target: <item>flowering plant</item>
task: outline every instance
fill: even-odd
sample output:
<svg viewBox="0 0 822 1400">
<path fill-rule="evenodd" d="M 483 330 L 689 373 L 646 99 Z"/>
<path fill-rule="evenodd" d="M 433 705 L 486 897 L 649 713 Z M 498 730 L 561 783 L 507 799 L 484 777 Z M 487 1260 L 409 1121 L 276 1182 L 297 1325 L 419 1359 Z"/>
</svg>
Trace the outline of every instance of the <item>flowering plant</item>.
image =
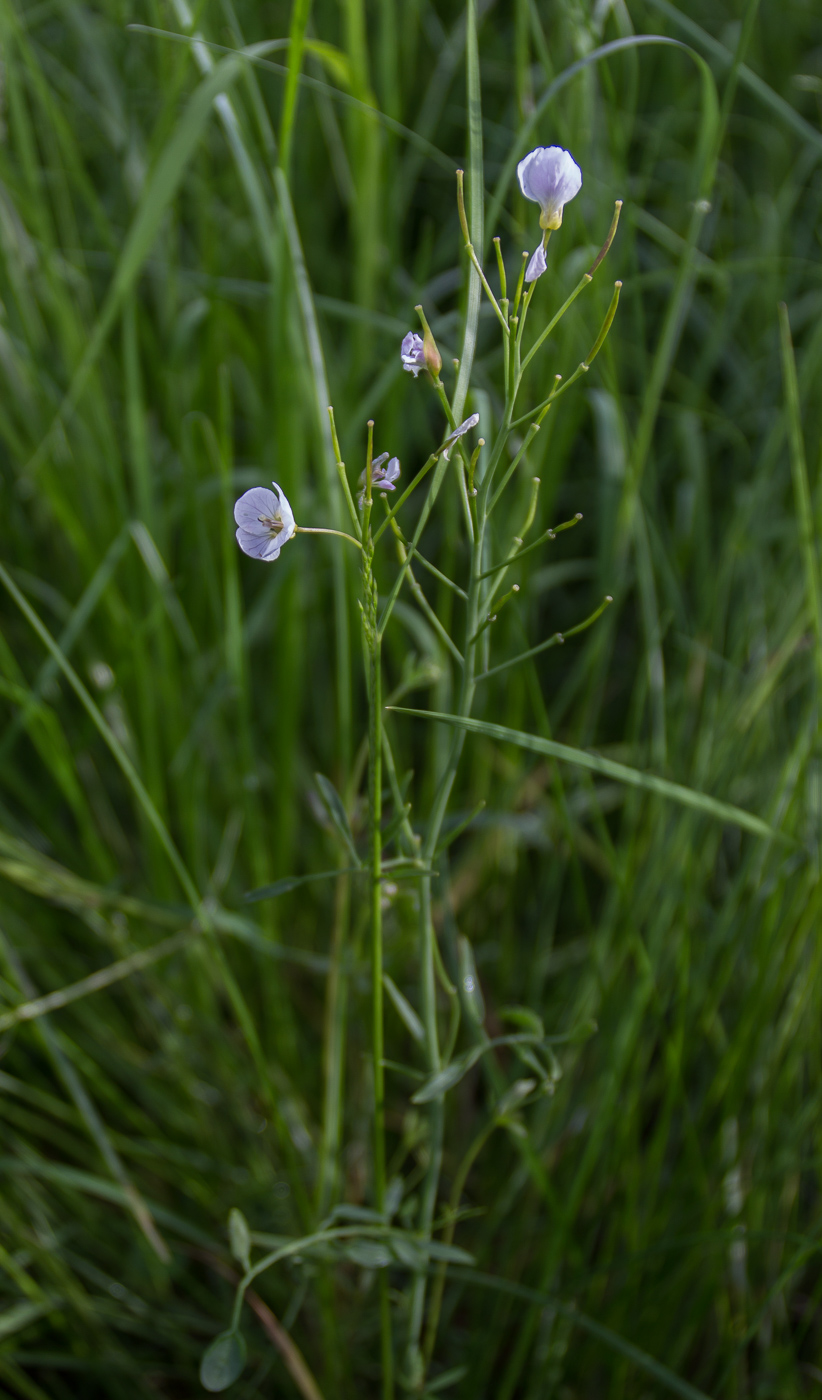
<svg viewBox="0 0 822 1400">
<path fill-rule="evenodd" d="M 367 1254 L 379 1271 L 383 1396 L 390 1400 L 398 1364 L 403 1386 L 421 1393 L 435 1348 L 447 1265 L 461 1255 L 451 1245 L 463 1181 L 488 1135 L 499 1126 L 518 1133 L 518 1112 L 541 1094 L 552 1093 L 557 1070 L 544 1032 L 537 1025 L 494 1041 L 486 1034 L 481 990 L 469 943 L 461 938 L 457 986 L 444 967 L 434 928 L 432 891 L 452 789 L 477 696 L 486 681 L 591 625 L 611 601 L 610 597 L 564 636 L 557 632 L 519 654 L 491 663 L 492 629 L 502 607 L 520 594 L 520 584 L 505 585 L 519 558 L 579 522 L 580 514 L 524 543 L 537 518 L 539 478 L 532 477 L 525 520 L 500 557 L 489 524 L 502 496 L 513 485 L 544 419 L 599 353 L 615 316 L 621 284 L 617 281 L 605 319 L 588 355 L 563 382 L 558 374 L 548 395 L 530 409 L 517 408 L 530 364 L 603 261 L 615 236 L 621 205 L 617 203 L 609 232 L 596 261 L 526 349 L 525 331 L 539 280 L 546 272 L 549 235 L 561 228 L 564 207 L 581 190 L 582 174 L 569 152 L 554 146 L 532 150 L 517 166 L 521 193 L 540 206 L 541 241 L 532 255 L 524 254 L 511 296 L 499 239 L 495 239 L 500 296 L 494 294 L 473 242 L 464 203 L 462 171 L 457 172 L 457 207 L 473 288 L 482 288 L 500 329 L 504 378 L 504 401 L 500 421 L 487 452 L 485 439 L 470 437 L 480 425 L 480 411 L 465 412 L 470 377 L 461 371 L 451 395 L 442 379 L 442 357 L 422 306 L 417 307 L 423 333 L 408 331 L 399 348 L 401 367 L 433 388 L 445 419 L 440 440 L 395 500 L 401 472 L 399 457 L 373 453 L 374 423 L 368 422 L 365 461 L 355 502 L 339 447 L 333 410 L 329 409 L 336 468 L 352 530 L 342 536 L 360 552 L 360 605 L 369 711 L 367 747 L 367 851 L 361 855 L 349 826 L 345 802 L 323 778 L 322 795 L 354 868 L 367 881 L 371 964 L 371 1049 L 373 1160 L 371 1229 L 377 1233 Z M 399 1203 L 395 1183 L 388 1183 L 385 1107 L 384 994 L 386 990 L 418 1043 L 423 1063 L 411 1101 L 428 1113 L 427 1161 L 413 1232 L 392 1225 Z M 452 714 L 384 707 L 382 643 L 404 588 L 442 644 L 454 667 L 457 697 Z M 442 1241 L 434 1240 L 440 1210 L 445 1096 L 472 1064 L 497 1043 L 514 1045 L 530 1076 L 509 1083 L 455 1178 Z M 398 778 L 386 721 L 386 709 L 449 722 L 453 736 L 426 822 L 414 826 Z M 235 504 L 238 544 L 247 555 L 271 563 L 297 533 L 344 533 L 322 527 L 297 525 L 282 488 L 251 488 Z M 419 1007 L 412 1007 L 383 970 L 383 918 L 388 890 L 400 874 L 415 885 L 420 976 Z M 467 575 L 460 583 L 438 570 L 422 552 L 425 528 L 449 476 L 461 500 L 468 559 Z M 223 1389 L 243 1367 L 238 1318 L 250 1282 L 284 1255 L 277 1247 L 252 1264 L 242 1216 L 234 1227 L 243 1268 L 231 1328 L 208 1349 L 203 1371 L 211 1389 Z M 416 570 L 431 572 L 462 603 L 463 617 L 459 643 L 428 600 Z M 380 545 L 391 536 L 399 563 L 390 585 L 381 592 L 376 575 Z M 400 1315 L 395 1316 L 386 1271 L 393 1262 L 411 1272 Z M 327 1246 L 358 1227 L 337 1226 L 333 1210 L 312 1238 Z M 460 1021 L 473 1028 L 473 1046 L 459 1057 L 454 1052 Z M 383 822 L 384 779 L 394 811 L 387 831 Z M 443 1040 L 439 996 L 449 1006 L 450 1028 Z M 321 1201 L 327 1211 L 334 1203 L 321 1169 Z M 405 520 L 411 498 L 421 502 L 413 525 Z M 331 1000 L 328 1024 L 336 1025 L 338 1012 Z M 268 898 L 279 891 L 273 886 L 256 894 Z M 406 1336 L 394 1344 L 400 1319 Z"/>
</svg>

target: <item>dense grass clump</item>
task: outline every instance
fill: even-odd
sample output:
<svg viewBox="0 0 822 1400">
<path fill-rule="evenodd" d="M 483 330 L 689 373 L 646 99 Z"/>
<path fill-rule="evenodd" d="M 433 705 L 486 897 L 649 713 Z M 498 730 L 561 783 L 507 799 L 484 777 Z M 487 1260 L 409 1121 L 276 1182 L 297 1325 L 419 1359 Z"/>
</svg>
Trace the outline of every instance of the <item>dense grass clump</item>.
<svg viewBox="0 0 822 1400">
<path fill-rule="evenodd" d="M 0 1119 L 0 1389 L 16 1397 L 196 1396 L 202 1352 L 227 1328 L 241 1264 L 327 1226 L 320 1248 L 294 1249 L 256 1279 L 240 1321 L 249 1359 L 231 1395 L 386 1395 L 381 1306 L 391 1311 L 398 1390 L 476 1400 L 806 1396 L 822 1381 L 820 1178 L 822 1094 L 821 398 L 822 18 L 816 5 L 516 0 L 202 0 L 0 0 Z M 442 408 L 429 382 L 402 374 L 398 345 L 425 306 L 452 395 L 473 312 L 453 171 L 484 172 L 484 235 L 474 241 L 496 292 L 495 234 L 512 284 L 537 225 L 512 176 L 520 155 L 551 143 L 570 148 L 585 174 L 535 290 L 528 326 L 539 331 L 592 263 L 620 198 L 623 217 L 607 260 L 527 373 L 531 405 L 582 361 L 622 280 L 619 314 L 594 366 L 545 419 L 494 518 L 492 547 L 503 556 L 541 479 L 532 538 L 581 512 L 581 523 L 523 558 L 488 643 L 491 666 L 588 618 L 606 593 L 615 601 L 593 627 L 482 683 L 474 717 L 661 777 L 698 795 L 690 805 L 624 782 L 608 763 L 588 768 L 478 732 L 465 738 L 443 840 L 433 861 L 432 918 L 442 959 L 437 1010 L 444 1058 L 477 1050 L 478 1063 L 448 1092 L 432 1254 L 423 1225 L 437 1114 L 410 1101 L 431 1070 L 419 1045 L 418 887 L 404 868 L 384 891 L 386 1132 L 391 1234 L 374 1214 L 369 903 L 358 873 L 284 886 L 279 881 L 348 868 L 366 853 L 368 727 L 355 550 L 324 536 L 296 540 L 270 568 L 244 558 L 233 541 L 232 502 L 249 487 L 279 481 L 302 522 L 345 529 L 326 411 L 331 402 L 352 488 L 365 462 L 366 420 L 376 420 L 374 451 L 398 453 L 407 483 L 444 436 Z M 384 700 L 421 710 L 455 709 L 460 596 L 420 569 L 384 637 Z M 400 857 L 430 809 L 453 742 L 446 726 L 387 712 L 383 846 Z M 467 405 L 490 442 L 502 416 L 503 355 L 492 308 L 483 305 Z M 468 558 L 456 472 L 447 478 L 421 546 L 440 574 L 464 579 Z M 448 1262 L 426 1386 L 405 1338 L 426 1267 L 429 1301 Z M 495 1119 L 499 1097 L 530 1074 L 527 1046 L 484 1042 L 539 1027 L 547 1091 Z M 376 572 L 386 594 L 397 570 L 387 550 Z"/>
</svg>

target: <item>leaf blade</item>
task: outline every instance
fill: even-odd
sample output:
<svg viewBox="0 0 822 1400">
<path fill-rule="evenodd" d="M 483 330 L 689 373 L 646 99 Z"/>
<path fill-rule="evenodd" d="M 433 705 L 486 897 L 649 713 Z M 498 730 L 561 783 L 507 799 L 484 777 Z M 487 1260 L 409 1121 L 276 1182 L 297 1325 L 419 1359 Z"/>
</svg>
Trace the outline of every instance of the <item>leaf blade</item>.
<svg viewBox="0 0 822 1400">
<path fill-rule="evenodd" d="M 432 719 L 560 760 L 672 800 L 717 819 L 737 825 L 757 836 L 789 842 L 790 838 L 768 825 L 765 821 L 751 813 L 701 792 L 614 761 L 597 754 L 537 736 L 484 721 L 437 712 L 425 711 L 402 707 L 386 707 L 414 717 Z"/>
</svg>

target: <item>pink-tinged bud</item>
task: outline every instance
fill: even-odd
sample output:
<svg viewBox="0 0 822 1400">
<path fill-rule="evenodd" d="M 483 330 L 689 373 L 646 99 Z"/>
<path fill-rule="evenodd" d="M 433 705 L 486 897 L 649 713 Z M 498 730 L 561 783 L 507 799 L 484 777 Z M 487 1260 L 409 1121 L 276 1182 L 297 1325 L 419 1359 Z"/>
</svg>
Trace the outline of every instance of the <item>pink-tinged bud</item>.
<svg viewBox="0 0 822 1400">
<path fill-rule="evenodd" d="M 430 328 L 426 324 L 423 345 L 423 350 L 426 366 L 433 379 L 438 379 L 442 366 L 442 359 Z"/>
</svg>

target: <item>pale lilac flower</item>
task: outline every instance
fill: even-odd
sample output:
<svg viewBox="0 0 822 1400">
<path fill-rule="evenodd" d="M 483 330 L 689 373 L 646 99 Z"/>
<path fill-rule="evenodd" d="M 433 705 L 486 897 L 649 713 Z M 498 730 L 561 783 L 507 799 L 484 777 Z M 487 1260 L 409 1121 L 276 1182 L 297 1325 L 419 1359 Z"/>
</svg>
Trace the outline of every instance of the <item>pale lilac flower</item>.
<svg viewBox="0 0 822 1400">
<path fill-rule="evenodd" d="M 561 226 L 564 205 L 577 195 L 582 185 L 581 171 L 569 152 L 559 147 L 553 146 L 547 148 L 539 147 L 532 151 L 519 162 L 517 170 L 521 190 L 525 197 L 539 204 L 541 208 L 540 225 L 544 230 L 555 230 Z"/>
<path fill-rule="evenodd" d="M 475 413 L 460 424 L 447 438 L 443 445 L 445 450 L 441 451 L 445 461 L 449 459 L 450 450 L 456 441 L 479 423 L 479 413 Z"/>
<path fill-rule="evenodd" d="M 387 452 L 372 460 L 372 490 L 378 490 L 382 492 L 395 490 L 395 484 L 400 474 L 400 461 L 396 456 L 388 460 L 389 456 Z M 364 471 L 360 477 L 359 484 L 363 489 L 358 499 L 359 506 L 363 509 L 365 498 L 366 472 Z M 387 461 L 388 465 L 384 466 Z"/>
<path fill-rule="evenodd" d="M 401 359 L 403 368 L 413 374 L 416 379 L 420 371 L 426 369 L 423 338 L 417 332 L 409 332 L 404 338 L 401 345 Z"/>
<path fill-rule="evenodd" d="M 529 262 L 525 274 L 525 282 L 530 283 L 536 281 L 546 270 L 547 264 L 545 250 L 542 241 L 536 249 Z"/>
<path fill-rule="evenodd" d="M 270 562 L 277 558 L 284 544 L 293 537 L 297 529 L 293 513 L 285 494 L 276 483 L 272 483 L 274 491 L 261 487 L 253 487 L 237 500 L 234 509 L 234 517 L 237 524 L 236 539 L 241 549 L 249 556 Z"/>
</svg>

